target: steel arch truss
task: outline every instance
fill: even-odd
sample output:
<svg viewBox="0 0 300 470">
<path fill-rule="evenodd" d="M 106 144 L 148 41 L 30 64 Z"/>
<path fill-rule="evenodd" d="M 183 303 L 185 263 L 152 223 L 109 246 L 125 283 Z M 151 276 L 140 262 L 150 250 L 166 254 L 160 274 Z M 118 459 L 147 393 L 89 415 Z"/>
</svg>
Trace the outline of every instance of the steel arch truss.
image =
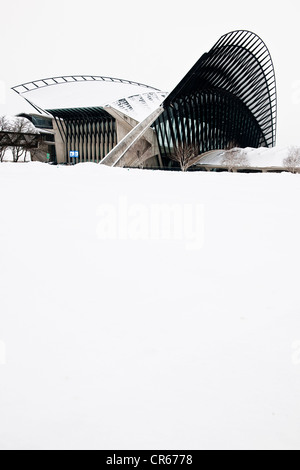
<svg viewBox="0 0 300 470">
<path fill-rule="evenodd" d="M 178 145 L 193 145 L 200 154 L 210 150 L 235 146 L 244 147 L 274 146 L 276 141 L 276 85 L 273 64 L 268 49 L 260 38 L 252 32 L 246 31 L 234 31 L 221 37 L 209 52 L 204 54 L 183 79 L 163 102 L 164 111 L 154 124 L 162 157 L 169 157 Z"/>
<path fill-rule="evenodd" d="M 63 76 L 48 78 L 41 79 L 30 82 L 24 83 L 16 86 L 12 88 L 15 92 L 22 95 L 22 94 L 36 90 L 46 87 L 55 85 L 59 85 L 67 83 L 86 82 L 90 81 L 92 82 L 96 81 L 126 84 L 139 86 L 145 88 L 157 91 L 161 91 L 150 86 L 136 82 L 117 78 L 101 76 L 81 75 L 74 75 L 70 76 Z"/>
</svg>

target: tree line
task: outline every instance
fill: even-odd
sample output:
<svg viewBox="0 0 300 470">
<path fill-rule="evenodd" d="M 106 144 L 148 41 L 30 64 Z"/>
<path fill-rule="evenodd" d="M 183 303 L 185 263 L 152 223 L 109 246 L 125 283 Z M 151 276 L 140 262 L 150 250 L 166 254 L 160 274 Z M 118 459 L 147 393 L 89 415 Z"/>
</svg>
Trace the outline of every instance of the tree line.
<svg viewBox="0 0 300 470">
<path fill-rule="evenodd" d="M 15 117 L 11 120 L 6 116 L 0 116 L 0 162 L 4 161 L 7 150 L 11 149 L 13 160 L 14 162 L 18 162 L 22 157 L 26 158 L 26 153 L 31 150 L 38 148 L 40 139 L 39 132 L 31 122 L 27 118 Z"/>
</svg>

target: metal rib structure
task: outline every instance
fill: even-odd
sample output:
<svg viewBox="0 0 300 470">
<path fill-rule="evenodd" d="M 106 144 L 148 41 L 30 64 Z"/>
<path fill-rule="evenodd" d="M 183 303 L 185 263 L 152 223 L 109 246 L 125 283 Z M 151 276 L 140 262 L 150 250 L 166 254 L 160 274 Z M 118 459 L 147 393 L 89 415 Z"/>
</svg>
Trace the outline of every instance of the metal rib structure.
<svg viewBox="0 0 300 470">
<path fill-rule="evenodd" d="M 82 162 L 91 161 L 98 162 L 103 159 L 106 154 L 113 148 L 117 140 L 115 119 L 103 109 L 95 107 L 96 108 L 63 109 L 49 110 L 54 118 L 59 131 L 65 146 L 65 154 L 66 162 L 70 163 L 69 151 L 73 150 L 77 150 L 79 154 L 78 162 Z"/>
<path fill-rule="evenodd" d="M 148 85 L 142 84 L 138 82 L 131 81 L 118 78 L 108 77 L 102 76 L 80 75 L 73 75 L 71 76 L 63 76 L 48 78 L 41 79 L 21 84 L 12 88 L 15 92 L 19 94 L 23 94 L 29 92 L 42 88 L 55 85 L 59 85 L 67 83 L 94 81 L 117 83 L 119 83 L 139 86 L 144 88 L 148 88 L 152 90 L 159 91 L 159 90 Z"/>
<path fill-rule="evenodd" d="M 226 149 L 234 146 L 243 147 L 271 147 L 275 145 L 276 139 L 276 85 L 273 64 L 268 49 L 261 39 L 253 33 L 248 31 L 234 31 L 221 37 L 209 52 L 204 54 L 183 79 L 163 102 L 164 112 L 154 123 L 162 157 L 169 157 L 177 146 L 193 145 L 199 154 L 215 149 Z"/>
</svg>

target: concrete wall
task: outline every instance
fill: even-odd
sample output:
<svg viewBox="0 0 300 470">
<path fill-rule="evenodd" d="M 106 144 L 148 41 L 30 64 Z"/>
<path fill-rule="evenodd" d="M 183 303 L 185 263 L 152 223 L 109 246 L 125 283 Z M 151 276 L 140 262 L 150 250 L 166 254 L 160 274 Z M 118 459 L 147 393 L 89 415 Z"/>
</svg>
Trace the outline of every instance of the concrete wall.
<svg viewBox="0 0 300 470">
<path fill-rule="evenodd" d="M 55 141 L 56 155 L 57 163 L 62 163 L 66 162 L 65 151 L 65 145 L 63 141 L 60 133 L 56 124 L 55 120 L 54 119 L 52 120 L 53 124 L 53 129 L 55 133 Z"/>
<path fill-rule="evenodd" d="M 159 150 L 156 135 L 152 128 L 149 128 L 141 138 L 130 149 L 126 155 L 126 166 L 130 166 L 139 168 L 163 166 L 159 154 Z M 137 126 L 138 121 L 108 106 L 104 108 L 111 116 L 115 118 L 116 122 L 117 143 L 119 143 L 131 130 Z M 67 161 L 65 153 L 66 153 L 66 147 L 56 123 L 53 118 L 53 129 L 55 133 L 55 142 L 57 163 L 64 163 Z M 88 155 L 88 161 L 95 161 L 95 155 Z M 98 143 L 97 138 L 92 145 L 92 150 Z"/>
<path fill-rule="evenodd" d="M 150 126 L 157 116 L 164 110 L 159 108 L 151 113 L 147 118 L 140 123 L 137 121 L 110 107 L 106 107 L 106 111 L 110 113 L 116 120 L 117 124 L 118 140 L 119 146 L 108 155 L 103 162 L 109 166 L 115 166 L 138 167 L 140 168 L 152 166 L 156 168 L 158 166 L 162 167 L 162 163 L 159 154 L 158 144 L 155 132 Z M 129 132 L 128 138 L 121 142 L 120 142 Z"/>
</svg>

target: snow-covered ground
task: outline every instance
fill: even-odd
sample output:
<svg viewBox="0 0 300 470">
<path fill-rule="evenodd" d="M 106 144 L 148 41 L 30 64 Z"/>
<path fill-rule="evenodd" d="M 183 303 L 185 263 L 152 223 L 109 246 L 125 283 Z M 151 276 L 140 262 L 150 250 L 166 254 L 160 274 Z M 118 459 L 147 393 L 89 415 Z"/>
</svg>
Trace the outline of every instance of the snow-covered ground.
<svg viewBox="0 0 300 470">
<path fill-rule="evenodd" d="M 116 169 L 90 163 L 67 167 L 35 163 L 22 164 L 4 163 L 0 165 L 0 313 L 0 449 L 300 449 L 300 302 L 299 298 L 300 176 L 289 174 L 241 174 L 194 172 L 188 173 Z M 159 209 L 164 210 L 164 223 L 156 216 Z"/>
<path fill-rule="evenodd" d="M 3 163 L 12 162 L 13 162 L 13 154 L 11 149 L 10 148 L 5 151 L 4 159 L 3 157 Z M 26 151 L 19 159 L 18 163 L 30 162 L 31 160 L 31 155 L 29 151 Z"/>
<path fill-rule="evenodd" d="M 280 147 L 276 146 L 271 148 L 265 147 L 254 148 L 248 147 L 242 149 L 243 153 L 247 160 L 247 165 L 251 168 L 284 168 L 284 161 L 289 155 L 290 149 L 294 147 L 290 146 Z M 222 161 L 224 157 L 224 150 L 213 150 L 206 153 L 199 161 L 200 165 L 217 166 L 222 165 Z"/>
</svg>

